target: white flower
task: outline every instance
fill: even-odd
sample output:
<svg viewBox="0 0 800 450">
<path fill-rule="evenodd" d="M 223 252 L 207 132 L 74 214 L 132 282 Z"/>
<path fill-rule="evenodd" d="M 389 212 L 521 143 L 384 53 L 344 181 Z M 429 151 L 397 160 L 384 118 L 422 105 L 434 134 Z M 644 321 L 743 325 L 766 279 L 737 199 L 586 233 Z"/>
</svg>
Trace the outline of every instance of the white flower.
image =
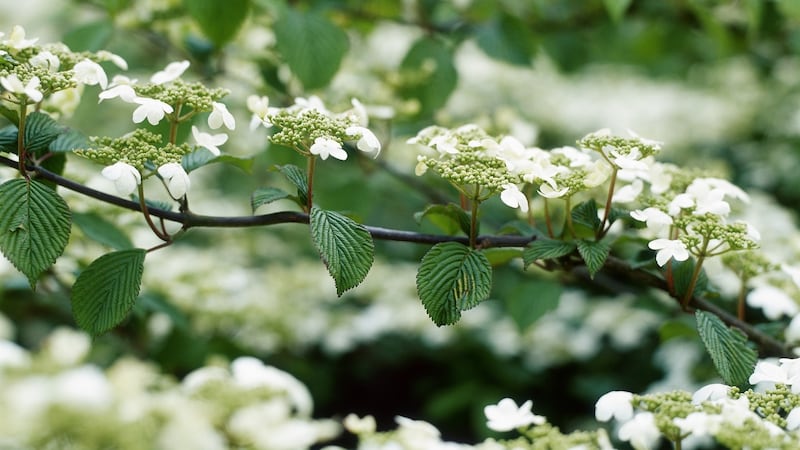
<svg viewBox="0 0 800 450">
<path fill-rule="evenodd" d="M 29 39 L 25 39 L 26 34 L 24 28 L 18 25 L 13 27 L 8 39 L 4 41 L 6 45 L 17 50 L 21 50 L 33 46 L 38 40 L 38 38 Z"/>
<path fill-rule="evenodd" d="M 36 55 L 29 60 L 30 64 L 35 67 L 42 67 L 46 69 L 50 72 L 57 72 L 60 66 L 60 62 L 59 58 L 55 55 L 48 51 L 41 51 Z"/>
<path fill-rule="evenodd" d="M 424 162 L 424 161 L 420 159 L 416 165 L 415 168 L 415 174 L 416 176 L 420 176 L 422 175 L 427 171 L 428 167 Z"/>
<path fill-rule="evenodd" d="M 684 418 L 677 418 L 673 419 L 673 423 L 680 428 L 681 432 L 691 434 L 698 437 L 716 434 L 723 422 L 723 417 L 716 414 L 710 414 L 703 412 L 693 412 Z"/>
<path fill-rule="evenodd" d="M 710 213 L 722 216 L 726 216 L 730 211 L 730 205 L 724 199 L 726 191 L 721 188 L 715 188 L 705 179 L 696 179 L 689 186 L 685 192 L 689 194 L 694 198 L 696 208 L 693 214 L 700 215 Z"/>
<path fill-rule="evenodd" d="M 219 156 L 221 152 L 218 147 L 226 142 L 228 138 L 228 134 L 222 133 L 213 135 L 204 132 L 200 132 L 196 126 L 192 126 L 192 134 L 197 145 L 207 149 L 215 156 Z"/>
<path fill-rule="evenodd" d="M 642 412 L 637 414 L 630 420 L 623 424 L 618 431 L 618 437 L 624 441 L 629 441 L 632 447 L 637 450 L 643 450 L 653 448 L 660 438 L 661 434 L 655 422 L 654 415 L 649 412 Z"/>
<path fill-rule="evenodd" d="M 342 147 L 341 143 L 335 140 L 323 137 L 317 137 L 310 148 L 311 154 L 318 155 L 324 160 L 328 158 L 328 156 L 332 156 L 337 159 L 342 160 L 347 160 L 347 153 Z"/>
<path fill-rule="evenodd" d="M 648 229 L 654 233 L 658 233 L 666 227 L 672 225 L 673 221 L 672 217 L 657 208 L 649 207 L 643 210 L 635 210 L 630 212 L 630 216 L 636 220 L 645 222 Z"/>
<path fill-rule="evenodd" d="M 595 416 L 598 421 L 605 422 L 609 421 L 612 417 L 621 422 L 625 422 L 629 420 L 633 417 L 633 405 L 632 407 L 633 394 L 625 391 L 611 391 L 600 397 L 596 403 L 595 408 Z"/>
<path fill-rule="evenodd" d="M 125 84 L 120 84 L 103 91 L 98 95 L 100 102 L 106 99 L 110 99 L 118 97 L 122 100 L 128 103 L 136 103 L 137 98 L 138 98 L 132 86 Z"/>
<path fill-rule="evenodd" d="M 569 187 L 565 187 L 561 189 L 555 188 L 549 184 L 543 184 L 539 186 L 538 194 L 546 198 L 559 198 L 565 196 L 569 191 Z"/>
<path fill-rule="evenodd" d="M 136 97 L 133 101 L 140 105 L 133 113 L 132 119 L 134 123 L 142 123 L 146 118 L 151 125 L 156 125 L 163 119 L 165 115 L 173 112 L 172 106 L 162 101 L 150 98 Z"/>
<path fill-rule="evenodd" d="M 181 164 L 172 162 L 162 165 L 157 169 L 158 173 L 166 182 L 168 191 L 173 198 L 178 199 L 184 196 L 190 187 L 190 181 L 189 176 L 184 169 Z"/>
<path fill-rule="evenodd" d="M 800 408 L 795 407 L 789 413 L 786 418 L 786 428 L 791 431 L 800 428 Z"/>
<path fill-rule="evenodd" d="M 127 62 L 120 56 L 106 50 L 100 50 L 95 54 L 104 61 L 111 61 L 112 64 L 123 70 L 127 70 L 128 66 Z"/>
<path fill-rule="evenodd" d="M 187 59 L 183 61 L 169 63 L 164 70 L 155 73 L 150 79 L 151 82 L 158 85 L 172 81 L 180 77 L 185 71 L 189 67 L 190 63 Z"/>
<path fill-rule="evenodd" d="M 768 319 L 772 320 L 776 320 L 785 315 L 792 317 L 800 311 L 797 302 L 782 290 L 770 285 L 763 285 L 755 288 L 749 292 L 746 298 L 747 304 L 755 308 L 761 308 Z"/>
<path fill-rule="evenodd" d="M 120 161 L 112 165 L 105 167 L 101 172 L 102 176 L 114 182 L 117 190 L 121 195 L 127 196 L 133 193 L 141 182 L 141 176 L 138 170 L 134 167 L 126 163 Z"/>
<path fill-rule="evenodd" d="M 495 405 L 487 405 L 484 409 L 484 413 L 487 419 L 487 427 L 495 431 L 502 432 L 528 426 L 532 424 L 539 425 L 545 423 L 545 417 L 536 415 L 531 412 L 532 402 L 529 400 L 518 407 L 515 401 L 509 398 L 504 398 Z"/>
<path fill-rule="evenodd" d="M 527 198 L 519 189 L 515 184 L 507 184 L 502 186 L 503 190 L 500 195 L 501 201 L 508 206 L 512 208 L 518 208 L 523 212 L 527 212 L 529 208 L 529 203 Z"/>
<path fill-rule="evenodd" d="M 641 179 L 636 179 L 630 184 L 624 186 L 615 192 L 611 200 L 616 203 L 629 203 L 635 201 L 641 193 L 643 189 L 643 183 Z"/>
<path fill-rule="evenodd" d="M 730 386 L 718 383 L 714 383 L 705 386 L 699 389 L 692 395 L 692 404 L 698 404 L 704 401 L 714 401 L 727 398 L 730 391 Z"/>
<path fill-rule="evenodd" d="M 610 155 L 612 160 L 616 167 L 620 169 L 626 170 L 645 171 L 649 170 L 649 166 L 646 162 L 642 161 L 642 155 L 638 147 L 631 148 L 628 154 L 624 155 L 618 152 L 615 147 L 608 145 L 603 148 L 603 151 Z"/>
<path fill-rule="evenodd" d="M 351 103 L 353 107 L 352 114 L 358 119 L 357 122 L 359 126 L 365 127 L 368 125 L 369 117 L 366 109 L 362 103 L 356 98 L 351 98 Z"/>
<path fill-rule="evenodd" d="M 424 449 L 437 448 L 441 443 L 440 432 L 436 427 L 429 423 L 421 420 L 415 420 L 401 416 L 396 416 L 395 421 L 399 426 L 397 430 L 396 438 L 401 449 Z"/>
<path fill-rule="evenodd" d="M 43 96 L 42 92 L 38 90 L 40 83 L 40 79 L 36 76 L 31 78 L 26 85 L 23 85 L 17 75 L 12 73 L 6 77 L 0 77 L 0 84 L 6 90 L 16 94 L 23 94 L 25 95 L 34 102 L 38 102 L 42 100 Z"/>
<path fill-rule="evenodd" d="M 89 337 L 86 333 L 65 327 L 59 327 L 48 336 L 45 345 L 46 352 L 51 360 L 63 366 L 72 366 L 83 360 L 87 356 L 91 346 L 91 341 Z"/>
<path fill-rule="evenodd" d="M 27 351 L 13 342 L 5 340 L 0 340 L 0 370 L 6 367 L 22 367 L 27 366 L 30 362 L 30 357 Z"/>
<path fill-rule="evenodd" d="M 648 247 L 653 250 L 657 250 L 656 261 L 659 266 L 664 266 L 669 260 L 673 258 L 678 261 L 684 261 L 689 258 L 689 254 L 685 245 L 682 241 L 659 238 L 649 242 Z"/>
<path fill-rule="evenodd" d="M 250 125 L 250 129 L 253 130 L 260 125 L 263 125 L 268 128 L 272 126 L 272 124 L 269 120 L 268 116 L 274 112 L 276 108 L 269 108 L 269 98 L 265 96 L 260 97 L 255 95 L 249 95 L 246 102 L 248 110 L 253 113 Z"/>
<path fill-rule="evenodd" d="M 86 365 L 61 373 L 53 379 L 53 390 L 52 394 L 54 402 L 60 404 L 77 409 L 90 410 L 102 410 L 110 407 L 113 400 L 113 392 L 112 385 L 101 370 L 95 366 Z"/>
<path fill-rule="evenodd" d="M 323 101 L 316 95 L 313 95 L 308 98 L 299 97 L 295 98 L 295 106 L 300 108 L 302 110 L 315 110 L 325 115 L 330 115 L 330 113 L 325 106 Z"/>
<path fill-rule="evenodd" d="M 343 423 L 345 428 L 350 432 L 354 434 L 373 434 L 376 430 L 376 422 L 374 417 L 370 415 L 360 418 L 356 415 L 351 413 L 345 417 Z"/>
<path fill-rule="evenodd" d="M 761 383 L 789 384 L 789 377 L 787 371 L 783 368 L 771 362 L 762 360 L 758 362 L 753 373 L 749 378 L 749 384 L 754 385 Z"/>
<path fill-rule="evenodd" d="M 231 363 L 231 371 L 235 382 L 242 387 L 249 388 L 268 387 L 285 393 L 300 416 L 306 417 L 310 416 L 313 406 L 313 401 L 310 393 L 305 385 L 291 375 L 271 366 L 266 366 L 258 359 L 251 357 L 239 357 Z"/>
<path fill-rule="evenodd" d="M 370 154 L 376 159 L 381 150 L 381 143 L 372 131 L 362 126 L 350 126 L 345 129 L 345 134 L 349 136 L 356 137 L 358 140 L 356 146 L 361 151 Z"/>
<path fill-rule="evenodd" d="M 457 146 L 458 142 L 455 136 L 446 135 L 434 136 L 430 141 L 428 145 L 432 148 L 436 149 L 440 154 L 455 154 L 459 153 Z"/>
<path fill-rule="evenodd" d="M 218 102 L 213 102 L 212 105 L 213 109 L 208 118 L 208 124 L 211 129 L 217 129 L 224 125 L 228 130 L 235 130 L 235 120 L 232 114 L 228 110 L 225 104 Z"/>
<path fill-rule="evenodd" d="M 100 85 L 101 89 L 106 89 L 108 84 L 108 78 L 103 68 L 98 64 L 88 59 L 84 59 L 76 64 L 73 68 L 74 79 L 79 83 L 87 85 Z"/>
<path fill-rule="evenodd" d="M 690 208 L 695 206 L 695 202 L 693 197 L 690 194 L 684 193 L 676 195 L 668 206 L 668 214 L 673 217 L 679 215 L 682 209 Z"/>
</svg>

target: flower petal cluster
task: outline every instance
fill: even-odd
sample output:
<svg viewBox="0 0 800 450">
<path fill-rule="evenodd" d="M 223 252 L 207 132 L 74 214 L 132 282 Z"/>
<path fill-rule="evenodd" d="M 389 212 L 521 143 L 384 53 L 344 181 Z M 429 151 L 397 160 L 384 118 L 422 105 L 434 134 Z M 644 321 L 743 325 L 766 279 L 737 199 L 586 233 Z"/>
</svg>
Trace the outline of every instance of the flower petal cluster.
<svg viewBox="0 0 800 450">
<path fill-rule="evenodd" d="M 489 405 L 484 408 L 484 412 L 487 419 L 487 427 L 495 431 L 503 432 L 532 425 L 539 425 L 544 423 L 546 419 L 542 416 L 534 415 L 531 411 L 532 405 L 532 401 L 529 400 L 518 406 L 514 400 L 509 398 L 504 398 L 495 405 Z"/>
<path fill-rule="evenodd" d="M 43 94 L 39 89 L 41 82 L 37 75 L 32 77 L 25 84 L 19 79 L 17 75 L 13 73 L 4 77 L 0 77 L 0 85 L 6 90 L 13 93 L 23 95 L 34 102 L 40 102 L 43 98 Z"/>
<path fill-rule="evenodd" d="M 194 125 L 192 128 L 192 135 L 194 138 L 197 146 L 209 150 L 214 156 L 218 156 L 222 153 L 218 147 L 224 144 L 228 139 L 228 135 L 224 133 L 216 134 L 213 135 L 208 133 L 202 132 Z"/>
<path fill-rule="evenodd" d="M 178 163 L 168 163 L 161 166 L 157 169 L 158 174 L 164 179 L 170 194 L 173 198 L 178 199 L 184 196 L 190 187 L 190 180 L 188 175 L 182 165 Z"/>
<path fill-rule="evenodd" d="M 138 186 L 141 182 L 141 175 L 138 169 L 122 161 L 118 161 L 112 165 L 104 168 L 101 172 L 102 176 L 114 182 L 116 188 L 119 193 L 124 196 L 128 196 L 134 193 L 138 188 Z"/>
</svg>

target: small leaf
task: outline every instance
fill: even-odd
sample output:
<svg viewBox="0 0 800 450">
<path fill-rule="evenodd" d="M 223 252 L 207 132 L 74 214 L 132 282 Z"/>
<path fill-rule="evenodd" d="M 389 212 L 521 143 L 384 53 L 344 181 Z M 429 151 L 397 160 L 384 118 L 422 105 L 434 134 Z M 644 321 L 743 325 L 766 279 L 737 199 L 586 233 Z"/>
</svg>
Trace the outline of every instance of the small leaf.
<svg viewBox="0 0 800 450">
<path fill-rule="evenodd" d="M 200 148 L 190 153 L 183 155 L 181 159 L 181 165 L 187 173 L 189 173 L 197 169 L 206 165 L 217 158 L 212 152 L 204 148 Z"/>
<path fill-rule="evenodd" d="M 452 324 L 458 321 L 462 311 L 472 308 L 489 297 L 492 283 L 492 267 L 484 254 L 459 243 L 446 242 L 437 244 L 428 251 L 423 258 L 416 277 L 417 290 L 423 305 L 434 323 L 439 326 Z"/>
<path fill-rule="evenodd" d="M 305 172 L 297 166 L 291 164 L 275 166 L 297 189 L 298 198 L 300 199 L 301 204 L 305 205 L 307 203 L 308 193 L 308 181 Z"/>
<path fill-rule="evenodd" d="M 53 118 L 46 114 L 41 112 L 36 111 L 31 113 L 26 117 L 24 142 L 27 152 L 38 154 L 44 153 L 58 136 L 66 131 L 66 128 L 58 124 Z"/>
<path fill-rule="evenodd" d="M 273 25 L 276 41 L 276 48 L 306 90 L 311 90 L 324 87 L 330 82 L 339 69 L 341 62 L 349 47 L 348 35 L 340 28 L 323 16 L 315 12 L 301 12 L 287 8 Z"/>
<path fill-rule="evenodd" d="M 546 259 L 553 259 L 562 257 L 573 253 L 577 247 L 574 242 L 540 238 L 531 242 L 523 251 L 523 259 L 525 268 L 537 260 Z"/>
<path fill-rule="evenodd" d="M 310 213 L 310 224 L 312 240 L 336 285 L 338 295 L 360 284 L 366 276 L 373 262 L 374 256 L 374 246 L 372 238 L 366 227 L 341 214 L 331 211 L 327 211 L 314 206 Z"/>
<path fill-rule="evenodd" d="M 632 0 L 603 0 L 603 2 L 607 12 L 614 23 L 618 23 L 623 17 L 626 11 L 631 4 Z"/>
<path fill-rule="evenodd" d="M 0 249 L 9 261 L 28 278 L 32 288 L 42 273 L 49 268 L 64 251 L 71 231 L 70 212 L 66 202 L 53 190 L 36 180 L 13 179 L 0 185 Z"/>
<path fill-rule="evenodd" d="M 122 322 L 135 303 L 139 293 L 146 250 L 135 248 L 105 254 L 94 261 L 80 273 L 73 286 L 71 300 L 73 313 L 78 326 L 92 335 L 99 335 L 113 328 Z"/>
<path fill-rule="evenodd" d="M 78 149 L 84 149 L 89 147 L 89 141 L 83 134 L 76 130 L 69 129 L 57 136 L 49 145 L 48 150 L 55 153 L 68 152 Z"/>
<path fill-rule="evenodd" d="M 0 151 L 17 154 L 18 145 L 18 138 L 17 127 L 13 125 L 9 125 L 0 129 Z"/>
<path fill-rule="evenodd" d="M 594 200 L 588 200 L 581 203 L 573 208 L 571 213 L 574 224 L 583 226 L 589 229 L 592 233 L 597 232 L 601 224 L 601 221 L 598 216 L 597 206 Z"/>
<path fill-rule="evenodd" d="M 422 212 L 415 213 L 414 217 L 418 224 L 424 219 L 427 219 L 438 227 L 445 233 L 451 235 L 455 235 L 460 231 L 467 235 L 471 226 L 469 214 L 456 204 L 451 203 L 446 205 L 430 205 Z"/>
<path fill-rule="evenodd" d="M 250 0 L 227 0 L 223 2 L 218 0 L 184 0 L 183 4 L 189 14 L 197 23 L 205 36 L 219 48 L 234 38 L 248 15 L 250 8 Z"/>
<path fill-rule="evenodd" d="M 254 213 L 258 207 L 271 203 L 275 201 L 289 197 L 289 194 L 281 189 L 272 187 L 263 187 L 265 188 L 260 188 L 253 192 L 251 196 L 251 205 Z"/>
<path fill-rule="evenodd" d="M 670 260 L 667 264 L 671 264 L 675 291 L 679 298 L 684 298 L 691 282 L 696 263 L 693 257 L 685 261 Z M 708 283 L 708 279 L 704 269 L 701 269 L 692 296 L 698 295 L 706 290 Z M 666 265 L 664 269 L 666 270 Z"/>
<path fill-rule="evenodd" d="M 248 174 L 251 174 L 253 169 L 254 161 L 253 157 L 246 158 L 238 157 L 230 155 L 223 154 L 215 159 L 213 162 L 220 163 L 236 167 Z"/>
<path fill-rule="evenodd" d="M 591 278 L 603 267 L 608 256 L 610 249 L 609 245 L 602 241 L 582 240 L 577 240 L 577 248 L 579 253 L 583 258 Z"/>
<path fill-rule="evenodd" d="M 96 213 L 73 213 L 72 218 L 74 224 L 89 238 L 117 250 L 129 249 L 133 247 L 132 243 L 126 234 L 125 234 L 111 222 Z"/>
<path fill-rule="evenodd" d="M 403 86 L 400 93 L 403 98 L 418 100 L 421 105 L 419 116 L 429 116 L 445 104 L 450 95 L 456 86 L 458 74 L 454 64 L 453 52 L 439 40 L 427 36 L 420 39 L 413 45 L 404 58 L 400 68 L 409 73 L 409 79 L 415 80 Z"/>
<path fill-rule="evenodd" d="M 476 40 L 478 45 L 489 57 L 517 65 L 529 65 L 532 57 L 536 50 L 535 39 L 528 26 L 518 19 L 508 14 L 503 14 L 502 16 L 479 27 L 476 33 Z"/>
<path fill-rule="evenodd" d="M 743 387 L 747 385 L 750 376 L 753 372 L 758 358 L 757 352 L 749 345 L 746 337 L 741 331 L 727 327 L 716 315 L 698 310 L 696 314 L 698 332 L 719 374 L 726 383 L 733 386 Z"/>
<path fill-rule="evenodd" d="M 553 310 L 558 306 L 561 295 L 563 291 L 563 287 L 560 283 L 550 280 L 535 280 L 527 282 L 521 283 L 508 295 L 504 297 L 505 307 L 509 315 L 515 323 L 520 331 L 523 332 L 541 317 L 548 312 Z"/>
</svg>

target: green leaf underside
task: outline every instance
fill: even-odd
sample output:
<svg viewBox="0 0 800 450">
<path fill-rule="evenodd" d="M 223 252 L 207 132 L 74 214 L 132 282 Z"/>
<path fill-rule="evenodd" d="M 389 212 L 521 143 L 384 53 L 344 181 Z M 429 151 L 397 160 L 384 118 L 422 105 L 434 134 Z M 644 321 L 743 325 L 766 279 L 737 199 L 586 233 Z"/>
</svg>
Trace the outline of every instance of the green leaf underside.
<svg viewBox="0 0 800 450">
<path fill-rule="evenodd" d="M 739 331 L 726 326 L 716 315 L 698 310 L 696 314 L 698 332 L 719 374 L 727 384 L 741 387 L 746 386 L 756 364 L 758 356 L 756 351 L 748 345 L 747 337 Z"/>
<path fill-rule="evenodd" d="M 374 246 L 372 238 L 366 227 L 341 214 L 331 211 L 327 211 L 315 206 L 310 211 L 310 227 L 313 242 L 335 283 L 338 296 L 361 283 L 366 276 L 372 265 L 374 257 Z"/>
<path fill-rule="evenodd" d="M 462 311 L 472 308 L 489 297 L 492 283 L 492 270 L 488 259 L 480 252 L 456 242 L 445 242 L 433 246 L 423 257 L 416 279 L 418 294 L 428 314 L 437 326 L 455 324 L 459 319 Z"/>
<path fill-rule="evenodd" d="M 563 286 L 559 282 L 550 280 L 533 280 L 533 281 L 521 283 L 507 296 L 503 299 L 507 312 L 522 333 L 523 332 L 545 314 L 557 308 L 563 290 Z"/>
<path fill-rule="evenodd" d="M 451 203 L 446 205 L 430 205 L 423 211 L 419 212 L 414 215 L 415 220 L 420 224 L 423 219 L 427 219 L 432 223 L 442 230 L 445 234 L 452 235 L 456 234 L 460 231 L 468 235 L 471 224 L 469 215 L 458 205 Z"/>
<path fill-rule="evenodd" d="M 41 274 L 52 265 L 63 252 L 67 244 L 71 228 L 71 216 L 67 204 L 56 192 L 40 182 L 21 179 L 14 179 L 0 185 L 0 249 L 9 261 L 26 276 L 33 287 Z"/>
<path fill-rule="evenodd" d="M 260 188 L 253 192 L 251 199 L 251 206 L 254 213 L 258 207 L 289 197 L 289 194 L 281 189 L 272 187 L 263 187 L 265 188 Z"/>
<path fill-rule="evenodd" d="M 603 2 L 607 12 L 614 23 L 618 23 L 623 17 L 626 11 L 631 4 L 632 0 L 603 0 Z"/>
<path fill-rule="evenodd" d="M 591 279 L 602 268 L 609 254 L 610 248 L 605 242 L 600 241 L 600 242 L 589 240 L 577 240 L 577 248 L 579 253 L 583 259 L 589 272 Z"/>
<path fill-rule="evenodd" d="M 24 143 L 27 151 L 31 153 L 40 154 L 49 149 L 50 144 L 61 134 L 65 132 L 66 128 L 58 124 L 53 118 L 46 114 L 38 111 L 31 113 L 26 117 Z"/>
<path fill-rule="evenodd" d="M 121 323 L 136 302 L 140 288 L 146 250 L 135 248 L 105 254 L 94 261 L 80 273 L 73 286 L 71 303 L 74 316 L 79 327 L 93 335 L 100 335 Z"/>
<path fill-rule="evenodd" d="M 233 38 L 248 15 L 250 8 L 250 0 L 228 0 L 224 1 L 214 0 L 184 0 L 183 4 L 189 14 L 197 23 L 205 36 L 217 47 L 221 47 Z"/>
<path fill-rule="evenodd" d="M 575 206 L 571 213 L 574 224 L 583 226 L 594 232 L 598 230 L 601 224 L 598 214 L 597 206 L 594 200 L 588 200 Z"/>
<path fill-rule="evenodd" d="M 13 125 L 9 125 L 0 129 L 0 150 L 11 153 L 17 153 L 18 142 L 18 138 L 17 127 Z"/>
<path fill-rule="evenodd" d="M 407 85 L 402 89 L 401 94 L 405 98 L 413 98 L 419 100 L 421 107 L 418 115 L 423 117 L 432 115 L 435 111 L 446 103 L 450 95 L 457 85 L 458 73 L 456 69 L 452 50 L 440 41 L 430 37 L 424 37 L 415 42 L 404 58 L 401 64 L 401 69 L 408 71 L 421 79 Z M 428 76 L 420 77 L 423 73 Z"/>
<path fill-rule="evenodd" d="M 48 150 L 52 152 L 67 152 L 79 149 L 88 148 L 89 144 L 89 140 L 83 134 L 76 130 L 67 130 L 56 137 L 48 146 Z"/>
<path fill-rule="evenodd" d="M 118 228 L 114 224 L 103 217 L 95 213 L 73 213 L 72 219 L 74 224 L 90 239 L 117 250 L 128 249 L 134 247 L 129 238 Z"/>
<path fill-rule="evenodd" d="M 667 264 L 672 266 L 672 274 L 675 291 L 681 298 L 685 296 L 690 285 L 696 263 L 693 257 L 685 261 L 670 260 Z M 692 296 L 700 295 L 705 292 L 708 285 L 708 279 L 704 269 L 701 269 L 700 273 L 696 282 Z M 665 265 L 664 270 L 668 267 Z"/>
<path fill-rule="evenodd" d="M 290 164 L 285 165 L 280 165 L 275 167 L 297 188 L 298 197 L 303 204 L 307 203 L 308 193 L 308 181 L 305 172 L 297 166 Z"/>
<path fill-rule="evenodd" d="M 274 24 L 273 29 L 276 40 L 276 48 L 288 65 L 292 72 L 301 82 L 307 90 L 324 87 L 329 83 L 338 70 L 342 60 L 349 47 L 348 37 L 344 31 L 331 22 L 325 17 L 315 12 L 303 12 L 287 9 Z"/>
<path fill-rule="evenodd" d="M 554 259 L 568 255 L 575 251 L 578 246 L 573 242 L 549 239 L 538 239 L 528 244 L 528 245 L 523 251 L 523 259 L 525 267 L 538 260 L 545 259 Z"/>
</svg>

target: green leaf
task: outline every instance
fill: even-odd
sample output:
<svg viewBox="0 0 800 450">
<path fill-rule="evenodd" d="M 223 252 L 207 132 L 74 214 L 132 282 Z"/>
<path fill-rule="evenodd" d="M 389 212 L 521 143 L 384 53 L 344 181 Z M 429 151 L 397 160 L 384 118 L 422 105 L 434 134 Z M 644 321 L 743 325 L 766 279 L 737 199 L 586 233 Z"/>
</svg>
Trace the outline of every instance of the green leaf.
<svg viewBox="0 0 800 450">
<path fill-rule="evenodd" d="M 374 246 L 372 238 L 366 227 L 336 212 L 323 210 L 315 206 L 310 211 L 310 224 L 312 240 L 336 285 L 338 295 L 360 284 L 366 276 L 373 262 L 374 256 Z"/>
<path fill-rule="evenodd" d="M 275 201 L 289 197 L 290 195 L 281 189 L 272 187 L 263 187 L 265 188 L 260 188 L 253 192 L 251 196 L 251 204 L 253 212 L 255 212 L 257 208 L 263 205 L 271 203 Z"/>
<path fill-rule="evenodd" d="M 252 157 L 246 158 L 238 157 L 230 155 L 222 155 L 218 157 L 212 162 L 220 163 L 236 167 L 248 174 L 252 174 L 253 164 L 254 166 L 254 160 Z"/>
<path fill-rule="evenodd" d="M 597 206 L 594 200 L 588 200 L 581 203 L 573 208 L 571 213 L 573 222 L 576 225 L 580 225 L 587 228 L 591 231 L 591 235 L 600 229 L 601 221 L 598 216 Z"/>
<path fill-rule="evenodd" d="M 494 248 L 488 248 L 483 250 L 482 252 L 486 257 L 492 266 L 494 267 L 506 264 L 513 260 L 522 256 L 522 250 L 518 248 L 504 247 L 505 248 L 496 247 Z"/>
<path fill-rule="evenodd" d="M 182 156 L 181 160 L 181 164 L 185 171 L 189 173 L 215 160 L 216 156 L 210 151 L 204 148 L 200 148 L 190 153 Z"/>
<path fill-rule="evenodd" d="M 603 267 L 609 254 L 610 249 L 609 245 L 602 241 L 582 240 L 577 240 L 577 248 L 580 255 L 581 255 L 585 262 L 591 278 Z"/>
<path fill-rule="evenodd" d="M 457 71 L 454 64 L 452 51 L 440 41 L 434 38 L 426 36 L 418 40 L 407 53 L 401 64 L 401 69 L 409 74 L 409 79 L 413 79 L 401 89 L 400 95 L 407 99 L 415 99 L 419 101 L 421 106 L 419 116 L 430 116 L 437 110 L 444 105 L 457 84 Z"/>
<path fill-rule="evenodd" d="M 26 117 L 24 142 L 27 152 L 36 154 L 40 154 L 49 149 L 50 144 L 61 134 L 65 132 L 66 128 L 58 124 L 53 118 L 46 114 L 41 112 L 36 111 L 31 113 Z"/>
<path fill-rule="evenodd" d="M 667 264 L 672 264 L 672 275 L 674 283 L 675 292 L 680 298 L 684 298 L 691 282 L 696 262 L 694 258 L 690 258 L 685 261 L 670 260 Z M 708 279 L 704 269 L 702 269 L 699 275 L 692 295 L 698 295 L 706 290 L 708 283 Z"/>
<path fill-rule="evenodd" d="M 504 297 L 505 307 L 510 317 L 515 323 L 520 331 L 523 332 L 531 325 L 548 312 L 553 310 L 558 306 L 561 295 L 563 291 L 563 287 L 559 282 L 548 280 L 536 280 L 528 282 L 519 283 L 517 287 L 513 290 L 511 294 Z"/>
<path fill-rule="evenodd" d="M 323 16 L 315 12 L 300 12 L 287 8 L 274 24 L 273 29 L 276 39 L 276 48 L 306 90 L 318 89 L 324 87 L 328 84 L 339 69 L 341 62 L 349 47 L 349 41 L 346 33 Z"/>
<path fill-rule="evenodd" d="M 434 323 L 439 326 L 452 324 L 458 321 L 462 311 L 472 308 L 487 298 L 490 294 L 492 282 L 492 267 L 484 254 L 459 243 L 446 242 L 437 244 L 428 251 L 423 258 L 416 277 L 417 290 L 423 305 Z"/>
<path fill-rule="evenodd" d="M 0 151 L 3 151 L 11 153 L 17 153 L 18 141 L 18 136 L 17 127 L 13 125 L 9 125 L 0 129 Z"/>
<path fill-rule="evenodd" d="M 414 214 L 415 219 L 419 224 L 423 219 L 427 219 L 432 223 L 438 227 L 445 233 L 451 235 L 455 235 L 460 231 L 468 235 L 471 226 L 470 217 L 461 207 L 453 203 L 445 205 L 430 205 L 423 211 Z"/>
<path fill-rule="evenodd" d="M 603 0 L 603 2 L 607 12 L 614 23 L 619 23 L 633 0 Z"/>
<path fill-rule="evenodd" d="M 540 238 L 529 243 L 527 247 L 523 251 L 523 259 L 525 268 L 537 260 L 546 259 L 553 259 L 565 256 L 574 252 L 577 247 L 574 242 Z"/>
<path fill-rule="evenodd" d="M 749 345 L 746 337 L 741 331 L 727 327 L 716 315 L 698 310 L 695 314 L 697 321 L 698 332 L 719 374 L 728 385 L 743 387 L 747 385 L 749 377 L 753 372 L 757 361 L 757 352 Z"/>
<path fill-rule="evenodd" d="M 72 218 L 73 222 L 88 238 L 117 250 L 129 249 L 133 247 L 132 243 L 126 234 L 125 234 L 111 222 L 96 213 L 73 213 Z"/>
<path fill-rule="evenodd" d="M 135 303 L 139 293 L 146 250 L 135 248 L 105 254 L 94 261 L 80 273 L 73 286 L 71 299 L 73 314 L 78 326 L 92 335 L 99 335 L 113 328 L 122 322 Z"/>
<path fill-rule="evenodd" d="M 536 50 L 534 37 L 528 26 L 518 19 L 508 14 L 503 14 L 502 16 L 479 27 L 476 33 L 477 44 L 489 57 L 517 65 L 529 65 L 532 57 Z"/>
<path fill-rule="evenodd" d="M 275 168 L 281 172 L 297 189 L 298 198 L 303 205 L 307 204 L 308 194 L 308 181 L 305 172 L 297 166 L 291 164 L 275 166 Z"/>
<path fill-rule="evenodd" d="M 234 38 L 248 15 L 251 4 L 250 0 L 228 0 L 224 1 L 214 0 L 184 0 L 183 4 L 190 16 L 195 20 L 206 37 L 219 48 Z"/>
<path fill-rule="evenodd" d="M 71 231 L 70 212 L 66 203 L 56 192 L 40 182 L 21 179 L 13 179 L 0 185 L 0 249 L 9 261 L 28 278 L 32 288 L 42 273 L 49 268 L 64 251 Z"/>
<path fill-rule="evenodd" d="M 89 51 L 94 52 L 106 48 L 114 32 L 114 24 L 108 19 L 97 21 L 82 25 L 67 32 L 63 38 L 63 42 L 73 51 Z"/>
<path fill-rule="evenodd" d="M 59 153 L 66 152 L 70 152 L 77 149 L 85 149 L 89 147 L 89 140 L 83 134 L 76 130 L 69 129 L 60 134 L 49 144 L 48 149 L 51 152 Z"/>
</svg>

